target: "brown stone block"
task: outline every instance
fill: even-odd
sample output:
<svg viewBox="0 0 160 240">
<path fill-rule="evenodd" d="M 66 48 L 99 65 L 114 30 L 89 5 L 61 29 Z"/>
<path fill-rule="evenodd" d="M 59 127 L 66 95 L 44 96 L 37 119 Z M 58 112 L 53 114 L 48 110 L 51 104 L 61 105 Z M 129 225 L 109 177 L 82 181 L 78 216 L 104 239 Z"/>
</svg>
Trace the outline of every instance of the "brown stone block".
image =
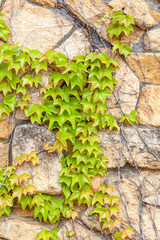
<svg viewBox="0 0 160 240">
<path fill-rule="evenodd" d="M 14 121 L 13 121 L 5 114 L 3 114 L 2 119 L 0 122 L 0 139 L 4 139 L 6 140 L 10 137 L 11 133 L 14 128 Z"/>
<path fill-rule="evenodd" d="M 9 151 L 8 143 L 2 142 L 0 142 L 0 167 L 5 167 L 7 165 L 8 157 L 8 149 Z"/>
<path fill-rule="evenodd" d="M 137 114 L 139 124 L 148 125 L 159 127 L 160 127 L 160 86 L 152 85 L 148 85 L 142 88 L 139 102 L 138 109 L 138 116 Z"/>
<path fill-rule="evenodd" d="M 5 14 L 5 20 L 9 27 L 11 27 L 9 19 L 12 18 L 12 12 L 19 14 L 15 14 L 15 18 L 12 22 L 12 39 L 14 43 L 18 42 L 19 46 L 23 47 L 27 47 L 31 49 L 36 49 L 40 51 L 44 54 L 47 51 L 53 48 L 72 28 L 73 24 L 63 16 L 56 14 L 49 9 L 45 8 L 41 6 L 35 5 L 26 1 L 23 2 L 16 0 L 13 5 L 11 0 L 7 0 L 3 6 L 2 13 Z M 43 1 L 39 1 L 42 3 Z M 52 1 L 53 3 L 56 1 Z"/>
<path fill-rule="evenodd" d="M 116 7 L 116 10 L 123 10 L 125 14 L 129 14 L 133 16 L 137 25 L 142 29 L 144 30 L 152 27 L 159 23 L 160 23 L 160 13 L 152 9 L 145 1 L 141 0 L 120 0 L 122 1 L 117 0 L 113 0 L 109 2 L 109 6 L 114 7 Z"/>
<path fill-rule="evenodd" d="M 160 29 L 154 29 L 156 30 L 152 30 L 145 34 L 144 40 L 145 46 L 145 50 L 151 50 L 149 49 L 156 51 L 160 51 Z"/>
<path fill-rule="evenodd" d="M 127 61 L 131 69 L 139 76 L 140 80 L 140 81 L 145 82 L 160 84 L 160 54 L 145 53 L 141 53 L 136 55 L 135 54 L 131 54 L 127 59 Z"/>
</svg>

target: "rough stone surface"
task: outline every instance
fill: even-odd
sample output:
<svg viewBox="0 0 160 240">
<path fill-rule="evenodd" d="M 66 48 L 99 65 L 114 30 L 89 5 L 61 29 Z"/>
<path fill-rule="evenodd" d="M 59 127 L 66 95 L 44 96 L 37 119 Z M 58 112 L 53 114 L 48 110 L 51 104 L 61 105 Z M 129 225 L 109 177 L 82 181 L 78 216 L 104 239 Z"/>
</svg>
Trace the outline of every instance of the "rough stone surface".
<svg viewBox="0 0 160 240">
<path fill-rule="evenodd" d="M 139 93 L 139 80 L 133 73 L 124 61 L 119 57 L 116 58 L 119 60 L 120 67 L 116 70 L 115 77 L 118 83 L 117 85 L 117 89 L 115 89 L 115 93 L 118 99 L 120 96 L 121 104 L 122 108 L 125 113 L 129 113 L 133 110 L 134 110 L 138 99 Z M 120 107 L 116 100 L 114 96 L 113 95 L 110 97 L 108 97 L 108 104 L 111 111 L 114 116 L 118 119 L 120 119 L 121 118 Z M 118 95 L 119 93 L 119 97 Z"/>
<path fill-rule="evenodd" d="M 34 185 L 38 192 L 47 193 L 55 195 L 62 193 L 61 186 L 58 182 L 59 178 L 59 173 L 61 169 L 60 159 L 57 153 L 49 153 L 43 152 L 39 154 L 41 162 L 41 164 L 37 166 L 33 167 L 31 163 L 24 163 L 22 167 L 18 167 L 17 172 L 18 176 L 19 175 L 26 172 L 26 173 L 30 174 L 31 178 L 30 183 Z M 18 156 L 22 156 L 23 153 L 29 153 L 32 151 L 38 151 L 38 152 L 43 150 L 43 146 L 45 142 L 49 142 L 53 144 L 55 140 L 55 133 L 50 132 L 46 127 L 42 127 L 30 124 L 24 124 L 16 127 L 13 138 L 12 149 L 12 157 L 13 159 Z"/>
<path fill-rule="evenodd" d="M 160 90 L 160 86 L 148 85 L 142 88 L 139 102 L 138 109 L 138 120 L 140 124 L 148 125 L 152 125 L 158 127 L 160 126 Z"/>
<path fill-rule="evenodd" d="M 103 3 L 99 0 L 94 1 L 92 0 L 82 0 L 84 1 L 77 0 L 75 1 L 71 0 L 67 0 L 66 3 L 66 7 L 75 15 L 84 22 L 95 29 L 98 33 L 98 34 L 109 42 L 111 42 L 111 41 L 107 34 L 107 28 L 110 23 L 110 20 L 106 18 L 107 19 L 100 23 L 96 22 L 101 19 L 104 15 L 108 14 L 112 10 L 111 9 L 107 4 Z M 123 44 L 128 44 L 132 47 L 134 44 L 138 42 L 143 33 L 144 32 L 137 27 L 134 27 L 134 31 L 130 33 L 129 38 L 124 35 L 121 36 L 121 40 Z M 114 42 L 118 39 L 114 38 L 113 40 Z"/>
<path fill-rule="evenodd" d="M 114 92 L 124 112 L 128 113 L 137 108 L 139 125 L 135 128 L 124 123 L 123 132 L 105 130 L 98 133 L 102 141 L 101 146 L 104 151 L 104 155 L 109 159 L 106 177 L 97 176 L 93 178 L 91 188 L 93 192 L 97 192 L 101 183 L 113 186 L 113 195 L 123 196 L 120 202 L 118 217 L 123 221 L 123 226 L 133 227 L 141 237 L 136 236 L 136 240 L 142 239 L 147 240 L 159 239 L 160 233 L 160 199 L 159 195 L 160 177 L 160 132 L 159 128 L 160 122 L 160 55 L 156 52 L 160 51 L 159 34 L 160 13 L 155 10 L 159 10 L 158 0 L 69 0 L 62 1 L 48 0 L 33 0 L 29 1 L 13 0 L 0 1 L 0 5 L 5 16 L 6 23 L 11 27 L 10 42 L 19 42 L 18 45 L 40 50 L 43 54 L 50 49 L 62 52 L 71 59 L 76 55 L 86 54 L 91 51 L 100 52 L 107 52 L 111 57 L 119 60 L 120 68 L 116 70 L 115 77 L 119 83 Z M 15 122 L 16 126 L 10 148 L 10 164 L 15 157 L 35 150 L 40 152 L 41 164 L 34 167 L 29 163 L 18 166 L 17 175 L 27 172 L 32 176 L 29 183 L 35 185 L 39 192 L 57 195 L 56 199 L 60 199 L 62 191 L 59 182 L 59 173 L 61 168 L 58 153 L 50 154 L 43 152 L 43 144 L 48 141 L 52 144 L 55 142 L 55 133 L 50 131 L 45 127 L 25 123 L 20 120 L 29 120 L 17 109 Z M 90 210 L 85 205 L 75 206 L 78 216 L 75 221 L 63 219 L 54 226 L 34 219 L 33 213 L 34 209 L 22 211 L 20 205 L 15 205 L 9 217 L 3 216 L 0 220 L 0 239 L 7 240 L 36 240 L 37 234 L 44 228 L 51 229 L 56 226 L 60 229 L 59 234 L 60 239 L 91 240 L 98 240 L 102 239 L 111 240 L 113 236 L 108 235 L 108 230 L 102 231 L 97 215 L 89 215 Z M 129 37 L 121 36 L 121 43 L 130 45 L 134 52 L 125 60 L 119 57 L 117 53 L 112 53 L 110 46 L 111 41 L 107 34 L 107 27 L 110 23 L 110 19 L 97 23 L 104 15 L 109 13 L 115 4 L 117 10 L 123 10 L 128 14 L 132 14 L 138 26 L 134 26 L 134 31 L 130 33 Z M 10 118 L 4 115 L 0 124 L 0 152 L 1 166 L 6 166 L 7 160 L 8 140 L 14 127 Z M 108 108 L 119 121 L 121 115 L 120 107 L 114 96 L 107 99 Z M 43 103 L 39 91 L 41 87 L 27 90 L 32 97 L 28 104 Z M 47 86 L 49 76 L 54 70 L 50 67 L 47 72 L 39 71 L 43 79 L 42 87 Z M 66 231 L 74 231 L 75 235 L 70 238 L 66 237 Z M 0 104 L 4 95 L 0 94 Z M 125 140 L 122 144 L 122 136 L 125 136 Z M 4 43 L 0 40 L 0 45 Z M 112 41 L 117 40 L 113 37 Z"/>
<path fill-rule="evenodd" d="M 1 226 L 0 231 L 0 237 L 1 237 L 8 240 L 36 240 L 39 233 L 39 232 L 45 228 L 45 229 L 52 230 L 54 227 L 54 225 L 42 223 L 36 220 L 32 221 L 34 220 L 31 218 L 25 219 L 27 218 L 18 217 L 17 219 L 17 215 L 12 214 L 8 217 L 4 217 L 0 218 L 0 222 Z"/>
<path fill-rule="evenodd" d="M 160 42 L 159 38 L 160 34 L 160 29 L 154 29 L 156 30 L 152 30 L 145 34 L 144 41 L 146 51 L 147 50 L 151 50 L 149 49 L 156 51 L 160 51 Z"/>
<path fill-rule="evenodd" d="M 129 226 L 129 219 L 130 217 L 130 222 L 134 227 L 140 235 L 140 229 L 143 230 L 144 238 L 148 240 L 152 240 L 156 238 L 156 233 L 153 227 L 153 223 L 152 219 L 154 218 L 154 210 L 156 215 L 155 225 L 159 235 L 160 231 L 159 220 L 160 214 L 160 210 L 157 208 L 155 211 L 155 204 L 151 205 L 146 202 L 146 197 L 152 196 L 157 197 L 157 193 L 156 189 L 159 185 L 160 181 L 160 175 L 159 171 L 155 171 L 149 172 L 145 170 L 140 172 L 140 176 L 137 171 L 132 169 L 125 168 L 121 170 L 120 181 L 117 189 L 118 173 L 115 171 L 108 171 L 107 174 L 106 183 L 111 186 L 112 186 L 114 190 L 113 195 L 119 195 L 123 196 L 123 204 L 121 199 L 119 208 L 121 209 L 118 216 L 122 220 L 124 224 Z"/>
<path fill-rule="evenodd" d="M 160 150 L 159 143 L 160 134 L 160 130 L 154 127 L 150 128 L 148 128 L 137 126 L 138 132 L 134 128 L 130 127 L 124 127 L 124 134 L 127 140 L 130 153 L 124 143 L 122 158 L 120 162 L 120 153 L 122 149 L 121 137 L 120 132 L 116 131 L 106 132 L 108 131 L 103 131 L 99 133 L 102 142 L 101 145 L 104 151 L 104 155 L 109 158 L 108 167 L 109 168 L 116 168 L 119 164 L 122 168 L 127 162 L 130 164 L 135 167 L 135 165 L 141 168 L 156 169 L 160 169 L 160 163 L 152 154 L 148 152 L 147 148 L 142 141 L 142 139 L 143 139 L 150 150 L 158 155 L 159 155 Z M 151 135 L 152 137 L 152 142 L 151 139 Z M 131 152 L 132 156 L 130 154 Z"/>
<path fill-rule="evenodd" d="M 100 235 L 95 233 L 92 231 L 87 229 L 82 223 L 77 221 L 73 223 L 71 222 L 73 221 L 67 221 L 65 225 L 61 228 L 58 234 L 59 238 L 62 239 L 63 239 L 64 236 L 66 236 L 66 231 L 71 231 L 75 232 L 75 235 L 72 236 L 72 240 L 82 240 L 80 239 L 87 240 L 93 239 L 96 240 L 100 240 L 102 239 Z"/>
<path fill-rule="evenodd" d="M 139 76 L 140 80 L 140 81 L 145 82 L 160 84 L 160 77 L 159 79 L 160 73 L 160 54 L 146 53 L 141 53 L 139 54 L 131 54 L 127 59 L 127 61 L 131 69 Z"/>
<path fill-rule="evenodd" d="M 11 7 L 12 5 L 10 0 L 7 0 L 3 8 L 2 12 L 5 14 L 6 20 L 9 24 L 8 19 L 11 18 L 12 28 L 12 42 L 19 42 L 19 46 L 27 47 L 31 49 L 35 49 L 39 50 L 43 53 L 53 48 L 72 28 L 73 24 L 64 17 L 59 15 L 48 9 L 37 5 L 34 5 L 26 1 L 20 5 L 18 0 L 15 1 L 14 18 L 11 17 Z"/>
<path fill-rule="evenodd" d="M 90 51 L 89 52 L 90 47 L 90 43 L 89 43 L 87 38 L 85 36 L 84 32 L 81 30 L 76 30 L 65 42 L 60 45 L 60 47 L 54 49 L 58 52 L 61 52 L 68 56 L 69 59 L 71 59 L 75 56 L 80 55 L 78 54 L 84 55 L 88 54 Z"/>
<path fill-rule="evenodd" d="M 0 122 L 0 139 L 7 140 L 10 136 L 13 129 L 14 131 L 14 119 L 13 121 L 5 114 L 3 114 L 2 119 Z"/>
<path fill-rule="evenodd" d="M 98 20 L 102 20 L 101 19 L 105 14 L 109 14 L 112 8 L 107 5 L 108 4 L 104 4 L 99 0 L 94 0 L 96 1 L 90 0 L 67 0 L 66 3 L 66 7 L 83 22 L 97 30 L 100 35 L 101 36 L 108 40 L 107 31 L 107 27 L 110 21 L 107 19 L 102 23 L 101 24 L 97 23 Z"/>
<path fill-rule="evenodd" d="M 160 13 L 152 9 L 145 1 L 141 0 L 120 0 L 122 1 L 116 0 L 111 0 L 113 1 L 109 2 L 109 6 L 114 7 L 116 7 L 116 10 L 122 10 L 125 12 L 123 13 L 129 14 L 133 16 L 137 25 L 142 29 L 144 30 L 152 27 L 159 23 L 160 23 Z"/>
<path fill-rule="evenodd" d="M 8 143 L 4 142 L 0 142 L 0 166 L 3 167 L 7 165 L 8 157 Z"/>
<path fill-rule="evenodd" d="M 34 2 L 44 6 L 48 6 L 54 8 L 55 6 L 57 1 L 55 0 L 32 0 L 32 2 Z"/>
</svg>

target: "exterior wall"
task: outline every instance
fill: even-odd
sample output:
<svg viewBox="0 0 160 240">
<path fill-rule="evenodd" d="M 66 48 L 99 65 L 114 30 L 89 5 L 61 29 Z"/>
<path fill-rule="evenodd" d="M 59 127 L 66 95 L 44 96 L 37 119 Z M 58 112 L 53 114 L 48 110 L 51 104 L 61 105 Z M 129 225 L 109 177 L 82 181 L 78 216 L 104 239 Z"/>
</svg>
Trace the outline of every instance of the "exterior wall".
<svg viewBox="0 0 160 240">
<path fill-rule="evenodd" d="M 114 187 L 114 192 L 121 197 L 119 217 L 123 220 L 124 226 L 131 226 L 137 234 L 137 239 L 150 240 L 159 239 L 160 233 L 160 200 L 159 196 L 160 186 L 160 63 L 160 5 L 159 0 L 110 0 L 68 0 L 64 1 L 46 0 L 35 0 L 31 1 L 23 0 L 0 0 L 1 12 L 5 14 L 5 21 L 11 29 L 10 42 L 17 43 L 22 47 L 28 47 L 32 49 L 37 49 L 44 53 L 48 50 L 54 49 L 67 55 L 70 59 L 74 56 L 96 51 L 111 53 L 110 42 L 106 32 L 108 21 L 102 24 L 97 24 L 98 20 L 115 6 L 117 10 L 122 10 L 127 14 L 131 14 L 135 18 L 136 24 L 134 31 L 128 38 L 122 37 L 121 42 L 131 45 L 132 53 L 126 60 L 117 55 L 112 55 L 120 61 L 120 66 L 115 75 L 118 85 L 114 93 L 115 97 L 108 98 L 107 103 L 109 111 L 119 120 L 123 112 L 128 113 L 134 109 L 138 110 L 138 126 L 123 125 L 120 132 L 106 130 L 99 133 L 102 141 L 101 145 L 104 149 L 104 153 L 109 159 L 107 174 L 105 180 L 98 177 L 93 181 L 93 187 L 97 188 L 101 181 Z M 89 215 L 89 210 L 82 207 L 77 208 L 80 215 L 75 222 L 70 221 L 63 221 L 58 224 L 52 225 L 45 223 L 41 223 L 34 219 L 32 211 L 21 211 L 18 205 L 12 211 L 10 216 L 0 218 L 0 239 L 13 240 L 34 240 L 41 229 L 45 228 L 50 229 L 58 225 L 60 230 L 59 235 L 62 239 L 70 239 L 65 236 L 65 232 L 73 229 L 76 233 L 76 239 L 96 240 L 113 238 L 105 231 L 103 232 L 96 218 Z M 40 150 L 47 141 L 55 141 L 55 133 L 48 130 L 44 126 L 32 125 L 19 109 L 13 118 L 4 116 L 0 124 L 0 150 L 1 166 L 7 165 L 7 161 L 12 164 L 16 156 L 36 150 Z M 32 177 L 31 184 L 35 185 L 38 191 L 51 194 L 57 197 L 62 193 L 61 187 L 58 181 L 58 174 L 61 168 L 59 161 L 59 157 L 55 154 L 50 155 L 41 153 L 41 165 L 34 168 L 27 164 L 18 168 L 17 175 L 27 171 Z M 41 99 L 40 92 L 36 89 L 31 91 L 31 103 L 39 103 Z M 49 72 L 42 72 L 45 86 L 48 81 Z M 8 148 L 10 153 L 8 158 Z"/>
</svg>

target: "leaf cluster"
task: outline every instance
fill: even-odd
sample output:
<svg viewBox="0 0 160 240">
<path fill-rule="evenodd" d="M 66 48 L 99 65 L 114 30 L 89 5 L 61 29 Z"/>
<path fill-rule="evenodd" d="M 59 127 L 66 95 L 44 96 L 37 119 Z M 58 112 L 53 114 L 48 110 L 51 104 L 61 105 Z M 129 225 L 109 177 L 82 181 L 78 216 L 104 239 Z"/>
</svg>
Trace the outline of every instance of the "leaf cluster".
<svg viewBox="0 0 160 240">
<path fill-rule="evenodd" d="M 103 223 L 103 229 L 108 228 L 111 232 L 115 228 L 121 229 L 121 221 L 117 218 L 119 199 L 117 196 L 112 195 L 112 188 L 108 186 L 102 185 L 96 191 L 92 186 L 92 178 L 99 174 L 104 177 L 107 169 L 107 158 L 103 156 L 103 151 L 100 145 L 101 142 L 97 132 L 107 127 L 110 131 L 114 128 L 120 130 L 115 118 L 108 111 L 106 104 L 107 97 L 111 95 L 115 85 L 117 82 L 114 75 L 119 64 L 116 59 L 112 59 L 109 55 L 102 53 L 97 54 L 91 53 L 86 56 L 81 55 L 74 57 L 70 62 L 65 55 L 51 50 L 43 55 L 37 50 L 31 50 L 27 48 L 20 49 L 17 44 L 11 45 L 6 43 L 0 46 L 0 92 L 3 93 L 3 100 L 0 104 L 0 120 L 3 114 L 9 115 L 18 108 L 21 108 L 32 123 L 45 124 L 51 130 L 56 130 L 56 141 L 52 147 L 48 142 L 44 146 L 44 151 L 51 152 L 58 151 L 60 156 L 64 151 L 67 156 L 61 158 L 62 168 L 59 181 L 63 189 L 64 197 L 57 201 L 53 196 L 40 193 L 35 194 L 36 188 L 32 185 L 28 184 L 29 175 L 25 173 L 20 176 L 15 175 L 15 166 L 0 169 L 0 182 L 3 182 L 0 192 L 0 216 L 5 213 L 10 215 L 10 209 L 14 203 L 21 204 L 23 210 L 27 207 L 34 208 L 34 217 L 42 221 L 53 223 L 57 222 L 62 217 L 75 219 L 78 215 L 74 208 L 74 203 L 83 204 L 93 207 L 91 214 L 99 214 L 99 221 Z M 112 25 L 109 26 L 107 31 L 111 39 L 114 35 L 118 37 L 123 33 L 128 36 L 129 32 L 133 30 L 134 19 L 131 15 L 126 15 L 122 12 L 114 12 L 112 19 Z M 29 154 L 25 154 L 15 159 L 15 165 L 21 165 L 25 162 L 30 162 L 35 166 L 41 163 L 37 152 L 34 151 Z M 42 103 L 31 104 L 30 89 L 41 88 Z M 58 239 L 57 233 L 57 229 L 50 231 L 44 229 L 39 234 L 37 239 Z M 123 46 L 119 41 L 113 42 L 113 51 L 117 50 L 126 57 L 130 54 L 130 49 L 127 45 Z M 0 38 L 4 40 L 8 39 L 9 30 L 3 21 L 0 18 Z M 119 232 L 114 235 L 115 239 L 120 240 L 132 236 L 133 233 L 131 229 L 126 230 Z M 131 124 L 137 123 L 136 112 L 132 111 L 130 114 L 126 114 L 122 117 L 120 123 L 126 119 Z M 43 86 L 43 80 L 41 76 L 41 71 L 47 71 L 49 66 L 52 70 L 47 86 Z M 67 235 L 73 235 L 73 232 Z"/>
</svg>

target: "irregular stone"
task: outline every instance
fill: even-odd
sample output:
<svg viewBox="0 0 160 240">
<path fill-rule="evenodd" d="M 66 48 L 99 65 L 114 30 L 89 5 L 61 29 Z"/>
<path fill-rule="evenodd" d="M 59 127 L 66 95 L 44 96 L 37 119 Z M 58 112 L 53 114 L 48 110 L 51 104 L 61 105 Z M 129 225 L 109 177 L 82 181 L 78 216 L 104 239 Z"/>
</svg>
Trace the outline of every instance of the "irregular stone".
<svg viewBox="0 0 160 240">
<path fill-rule="evenodd" d="M 122 1 L 117 0 L 113 0 L 109 2 L 109 6 L 114 7 L 116 7 L 116 10 L 124 10 L 122 11 L 126 14 L 129 14 L 133 16 L 137 25 L 142 29 L 144 30 L 152 27 L 159 23 L 160 23 L 160 13 L 152 9 L 145 1 L 141 0 L 120 0 Z"/>
<path fill-rule="evenodd" d="M 144 40 L 145 48 L 144 46 L 145 50 L 151 50 L 149 49 L 156 51 L 160 51 L 160 42 L 159 38 L 160 34 L 160 29 L 154 29 L 156 30 L 152 30 L 145 34 Z"/>
<path fill-rule="evenodd" d="M 137 115 L 139 124 L 154 126 L 159 127 L 160 125 L 160 86 L 152 85 L 147 85 L 142 88 L 138 106 L 138 113 Z M 158 72 L 158 69 L 157 70 Z"/>
<path fill-rule="evenodd" d="M 2 11 L 5 15 L 6 20 L 10 27 L 8 19 L 11 18 L 12 28 L 12 41 L 15 43 L 19 42 L 19 46 L 23 47 L 27 47 L 31 49 L 35 49 L 39 50 L 43 53 L 53 48 L 72 28 L 73 24 L 64 17 L 59 15 L 48 9 L 37 5 L 34 5 L 26 1 L 22 4 L 18 0 L 14 1 L 14 5 L 13 6 L 12 1 L 8 0 L 5 3 Z M 12 10 L 10 9 L 12 5 Z M 14 15 L 14 18 L 11 17 Z"/>
<path fill-rule="evenodd" d="M 73 57 L 82 54 L 80 55 L 85 55 L 89 53 L 90 52 L 89 50 L 90 44 L 83 31 L 79 29 L 77 29 L 68 39 L 57 48 L 55 49 L 57 52 L 61 52 L 65 54 L 70 59 L 74 58 Z"/>
<path fill-rule="evenodd" d="M 155 196 L 157 195 L 149 195 L 149 196 L 144 198 L 143 202 L 147 203 L 148 204 L 153 206 L 157 205 L 159 208 L 160 204 L 160 196 L 159 195 Z"/>
<path fill-rule="evenodd" d="M 33 0 L 31 1 L 39 4 L 43 6 L 48 6 L 54 8 L 57 1 L 55 0 Z"/>
<path fill-rule="evenodd" d="M 5 167 L 7 164 L 8 158 L 8 154 L 9 148 L 8 147 L 8 143 L 2 142 L 0 142 L 0 167 Z"/>
<path fill-rule="evenodd" d="M 90 211 L 93 209 L 89 208 L 88 208 L 81 217 L 82 222 L 90 228 L 92 228 L 97 231 L 101 232 L 102 230 L 102 228 L 98 218 L 98 214 L 97 216 L 96 214 L 90 215 Z"/>
<path fill-rule="evenodd" d="M 91 178 L 91 184 L 92 182 L 91 187 L 91 188 L 93 192 L 97 192 L 99 189 L 101 184 L 103 184 L 104 180 L 104 178 L 100 175 L 96 175 L 95 177 Z"/>
<path fill-rule="evenodd" d="M 84 1 L 78 0 L 75 1 L 71 0 L 67 0 L 66 3 L 66 7 L 75 15 L 84 22 L 96 30 L 100 36 L 104 38 L 109 42 L 111 42 L 111 41 L 107 34 L 107 28 L 110 23 L 110 19 L 106 18 L 103 22 L 98 23 L 97 21 L 101 20 L 101 18 L 108 14 L 112 10 L 107 4 L 103 3 L 99 0 L 94 1 L 92 0 L 82 0 Z M 143 33 L 144 32 L 137 27 L 134 27 L 134 31 L 130 33 L 129 38 L 124 35 L 122 35 L 121 39 L 123 44 L 128 44 L 132 47 L 134 44 L 138 42 Z M 113 40 L 114 42 L 118 39 L 114 38 Z"/>
<path fill-rule="evenodd" d="M 7 140 L 10 136 L 13 130 L 14 130 L 14 126 L 15 126 L 14 120 L 12 120 L 5 114 L 3 114 L 2 119 L 0 122 L 0 139 Z"/>
<path fill-rule="evenodd" d="M 40 165 L 34 167 L 31 163 L 25 163 L 21 166 L 18 167 L 16 174 L 21 175 L 22 173 L 26 173 L 30 174 L 31 178 L 28 183 L 35 185 L 37 192 L 45 193 L 54 195 L 58 195 L 62 193 L 61 185 L 58 183 L 59 179 L 59 173 L 61 169 L 60 158 L 56 152 L 52 153 L 43 152 L 43 147 L 44 143 L 49 142 L 54 145 L 55 139 L 55 133 L 48 130 L 46 127 L 29 124 L 24 124 L 16 127 L 13 138 L 12 147 L 12 156 L 13 160 L 18 156 L 22 156 L 23 153 L 29 153 L 32 151 L 42 152 L 38 154 L 41 161 Z"/>
<path fill-rule="evenodd" d="M 107 35 L 107 26 L 109 25 L 110 21 L 110 20 L 106 18 L 106 20 L 100 23 L 96 22 L 99 20 L 105 15 L 109 14 L 109 12 L 113 9 L 106 4 L 104 4 L 99 0 L 94 0 L 96 1 L 90 0 L 66 0 L 65 3 L 66 6 L 69 10 L 71 12 L 75 15 L 82 21 L 84 22 L 88 25 L 97 30 L 99 34 L 103 37 L 108 40 L 109 39 Z"/>
<path fill-rule="evenodd" d="M 159 208 L 154 209 L 155 205 L 151 206 L 152 205 L 146 203 L 146 196 L 155 193 L 155 197 L 157 193 L 156 187 L 159 186 L 160 174 L 158 171 L 140 171 L 140 176 L 137 171 L 129 168 L 125 168 L 121 170 L 119 185 L 117 185 L 118 181 L 118 173 L 115 171 L 108 171 L 106 181 L 108 185 L 112 186 L 114 190 L 112 195 L 118 195 L 122 197 L 123 195 L 123 204 L 120 197 L 120 201 L 118 217 L 122 220 L 125 227 L 129 227 L 133 226 L 141 236 L 142 232 L 140 234 L 140 225 L 141 227 L 141 231 L 143 231 L 144 239 L 151 240 L 156 238 L 155 233 L 155 227 L 157 228 L 158 234 L 160 234 L 160 228 L 159 224 L 160 212 Z M 156 211 L 155 220 L 156 218 L 155 225 L 153 227 L 152 217 L 154 220 L 154 210 Z M 137 237 L 136 239 L 141 239 Z"/>
<path fill-rule="evenodd" d="M 67 221 L 62 227 L 59 232 L 58 235 L 60 239 L 65 239 L 66 233 L 67 231 L 70 232 L 68 231 L 72 231 L 76 234 L 72 236 L 72 240 L 82 240 L 80 239 L 87 240 L 93 239 L 96 240 L 100 240 L 102 239 L 100 235 L 100 234 L 97 233 L 92 230 L 90 230 L 83 225 L 82 223 L 78 221 L 74 222 L 70 221 Z"/>
<path fill-rule="evenodd" d="M 119 62 L 120 67 L 117 69 L 116 70 L 115 77 L 118 83 L 117 86 L 117 88 L 115 88 L 115 93 L 117 97 L 118 100 L 120 96 L 121 107 L 125 113 L 129 113 L 133 110 L 135 109 L 137 102 L 139 94 L 139 80 L 133 73 L 127 65 L 121 58 L 117 56 L 116 58 Z M 108 100 L 107 101 L 110 109 L 115 118 L 119 120 L 121 117 L 120 107 L 112 93 L 112 95 L 108 98 Z M 118 90 L 118 95 L 117 93 Z"/>
<path fill-rule="evenodd" d="M 17 217 L 14 213 L 7 217 L 1 217 L 0 220 L 0 226 L 1 224 L 0 233 L 0 237 L 2 237 L 2 239 L 13 240 L 36 240 L 38 235 L 40 231 L 44 229 L 51 230 L 57 225 L 53 224 L 48 224 L 41 222 L 41 224 L 38 220 L 34 220 L 31 218 L 27 218 Z"/>
<path fill-rule="evenodd" d="M 140 81 L 145 82 L 155 83 L 159 84 L 160 82 L 160 77 L 159 79 L 160 71 L 160 54 L 145 53 L 141 53 L 137 55 L 135 54 L 131 54 L 127 59 L 127 61 L 131 69 L 139 76 L 140 80 Z"/>
<path fill-rule="evenodd" d="M 109 162 L 108 163 L 108 168 L 115 168 L 119 166 L 122 167 L 128 162 L 131 165 L 135 167 L 135 165 L 141 168 L 156 169 L 160 169 L 160 162 L 150 153 L 149 153 L 147 148 L 142 141 L 141 138 L 143 139 L 151 151 L 157 155 L 159 155 L 160 150 L 159 143 L 159 139 L 160 133 L 159 129 L 153 127 L 151 128 L 147 128 L 137 126 L 138 132 L 134 128 L 130 127 L 125 127 L 123 128 L 125 137 L 126 137 L 129 149 L 130 149 L 130 153 L 129 153 L 128 149 L 124 143 L 123 152 L 122 149 L 121 136 L 120 132 L 116 131 L 106 132 L 108 131 L 101 131 L 99 134 L 100 137 L 102 142 L 101 145 L 102 148 L 106 157 L 108 157 Z M 120 156 L 122 150 L 122 157 L 120 162 Z M 151 139 L 151 135 L 152 137 L 152 142 Z M 132 156 L 130 155 L 131 152 Z"/>
</svg>

